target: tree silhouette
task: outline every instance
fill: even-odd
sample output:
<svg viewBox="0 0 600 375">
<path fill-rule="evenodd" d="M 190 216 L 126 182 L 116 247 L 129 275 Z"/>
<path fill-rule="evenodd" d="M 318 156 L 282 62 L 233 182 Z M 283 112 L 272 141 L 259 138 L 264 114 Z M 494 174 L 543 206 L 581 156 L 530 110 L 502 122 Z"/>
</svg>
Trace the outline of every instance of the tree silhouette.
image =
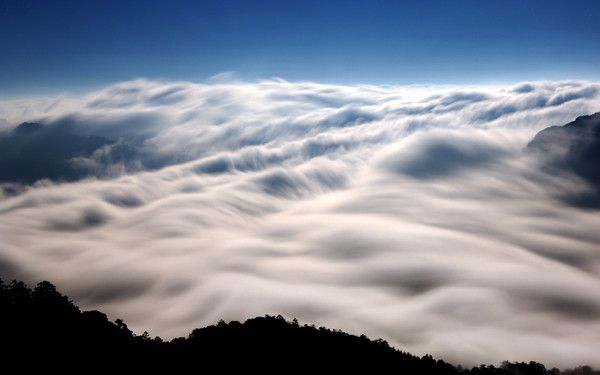
<svg viewBox="0 0 600 375">
<path fill-rule="evenodd" d="M 95 371 L 149 373 L 210 372 L 257 371 L 263 373 L 312 372 L 346 372 L 448 375 L 452 374 L 547 375 L 553 374 L 576 375 L 600 375 L 600 373 L 586 366 L 560 372 L 556 369 L 548 370 L 544 365 L 534 362 L 504 363 L 499 367 L 483 365 L 469 369 L 457 367 L 427 355 L 420 358 L 392 347 L 383 339 L 371 340 L 364 335 L 356 336 L 340 331 L 311 325 L 300 325 L 296 319 L 289 322 L 280 315 L 259 317 L 242 322 L 233 321 L 228 323 L 222 320 L 215 325 L 193 330 L 187 337 L 164 341 L 158 337 L 151 338 L 147 331 L 136 336 L 122 320 L 111 321 L 100 311 L 82 311 L 48 281 L 40 282 L 32 291 L 23 282 L 13 281 L 7 284 L 0 279 L 0 335 L 2 364 L 4 368 L 17 368 L 19 373 L 34 371 L 76 373 Z"/>
</svg>

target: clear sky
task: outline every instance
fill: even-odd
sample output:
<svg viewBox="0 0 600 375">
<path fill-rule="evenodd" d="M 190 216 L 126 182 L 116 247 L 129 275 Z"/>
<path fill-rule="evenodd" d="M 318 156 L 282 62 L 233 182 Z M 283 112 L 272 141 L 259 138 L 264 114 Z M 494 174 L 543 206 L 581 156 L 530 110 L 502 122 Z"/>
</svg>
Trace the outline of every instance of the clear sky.
<svg viewBox="0 0 600 375">
<path fill-rule="evenodd" d="M 336 83 L 406 84 L 411 83 L 491 83 L 546 79 L 596 79 L 600 76 L 597 65 L 600 60 L 600 1 L 505 0 L 501 1 L 347 1 L 231 1 L 101 1 L 0 0 L 0 97 L 21 96 L 51 92 L 84 90 L 110 83 L 140 77 L 200 81 L 224 71 L 234 71 L 239 78 L 250 80 L 275 77 Z"/>
</svg>

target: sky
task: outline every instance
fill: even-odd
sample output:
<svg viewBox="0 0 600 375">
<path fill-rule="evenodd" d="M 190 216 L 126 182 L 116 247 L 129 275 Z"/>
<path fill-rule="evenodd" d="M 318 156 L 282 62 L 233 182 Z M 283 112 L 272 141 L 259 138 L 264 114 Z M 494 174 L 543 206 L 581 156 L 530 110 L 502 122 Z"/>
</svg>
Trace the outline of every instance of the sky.
<svg viewBox="0 0 600 375">
<path fill-rule="evenodd" d="M 0 61 L 0 84 L 2 97 L 21 97 L 26 95 L 62 92 L 78 92 L 110 83 L 142 77 L 158 79 L 200 81 L 224 72 L 234 72 L 239 79 L 251 80 L 278 77 L 294 81 L 313 81 L 348 84 L 473 83 L 504 83 L 524 80 L 565 79 L 597 79 L 600 5 L 597 1 L 462 1 L 180 1 L 158 2 L 136 1 L 53 1 L 3 0 L 0 4 L 0 43 L 2 54 Z"/>
<path fill-rule="evenodd" d="M 352 2 L 269 1 L 161 2 L 22 1 L 0 0 L 0 277 L 34 283 L 48 279 L 85 310 L 97 309 L 124 320 L 132 330 L 171 339 L 220 320 L 238 320 L 268 314 L 384 339 L 404 351 L 435 356 L 462 365 L 532 360 L 563 368 L 586 364 L 600 367 L 600 168 L 600 78 L 597 74 L 599 1 L 484 1 Z"/>
</svg>

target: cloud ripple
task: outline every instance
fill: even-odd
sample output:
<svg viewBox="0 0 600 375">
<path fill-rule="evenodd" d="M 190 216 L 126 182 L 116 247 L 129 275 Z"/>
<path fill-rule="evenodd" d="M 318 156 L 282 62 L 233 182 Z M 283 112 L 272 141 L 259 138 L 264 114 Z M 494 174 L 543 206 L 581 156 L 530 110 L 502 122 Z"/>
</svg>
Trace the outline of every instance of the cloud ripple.
<svg viewBox="0 0 600 375">
<path fill-rule="evenodd" d="M 292 316 L 304 321 L 384 338 L 414 353 L 432 353 L 462 364 L 508 360 L 539 360 L 552 365 L 567 366 L 584 363 L 600 366 L 596 351 L 600 344 L 600 214 L 556 198 L 589 189 L 587 182 L 576 175 L 551 173 L 523 149 L 536 133 L 547 126 L 565 124 L 580 115 L 600 109 L 599 84 L 591 82 L 532 82 L 511 86 L 414 86 L 410 87 L 342 86 L 272 80 L 253 83 L 200 84 L 138 80 L 121 83 L 78 98 L 43 98 L 0 102 L 0 122 L 6 131 L 24 121 L 38 121 L 50 126 L 66 126 L 80 136 L 109 138 L 113 142 L 74 160 L 96 172 L 77 182 L 59 183 L 41 180 L 26 186 L 6 181 L 0 203 L 0 271 L 4 277 L 51 280 L 86 308 L 101 308 L 114 318 L 123 317 L 135 330 L 171 337 L 220 319 L 240 319 L 266 313 Z"/>
</svg>

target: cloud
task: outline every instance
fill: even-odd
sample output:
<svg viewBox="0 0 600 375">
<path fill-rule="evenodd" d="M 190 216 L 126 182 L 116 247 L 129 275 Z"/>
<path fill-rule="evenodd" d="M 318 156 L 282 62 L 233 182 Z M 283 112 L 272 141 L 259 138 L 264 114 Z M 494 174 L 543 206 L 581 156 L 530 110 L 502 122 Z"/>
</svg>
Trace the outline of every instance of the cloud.
<svg viewBox="0 0 600 375">
<path fill-rule="evenodd" d="M 565 124 L 582 114 L 598 112 L 600 100 L 597 82 L 531 82 L 513 86 L 346 86 L 272 80 L 251 83 L 224 81 L 202 84 L 137 80 L 117 84 L 80 97 L 38 98 L 0 102 L 0 118 L 6 119 L 6 136 L 23 121 L 37 121 L 52 129 L 67 129 L 77 137 L 100 137 L 108 143 L 60 158 L 87 172 L 71 179 L 68 172 L 55 173 L 57 177 L 18 184 L 5 173 L 0 200 L 0 271 L 3 277 L 19 277 L 31 282 L 50 279 L 86 309 L 103 309 L 112 318 L 123 318 L 133 329 L 167 337 L 186 334 L 190 329 L 224 319 L 242 319 L 259 314 L 280 314 L 306 322 L 384 338 L 405 350 L 421 354 L 429 353 L 463 364 L 508 360 L 537 360 L 562 367 L 585 363 L 599 366 L 596 349 L 600 343 L 600 271 L 598 210 L 584 209 L 563 197 L 593 189 L 592 176 L 575 169 L 548 169 L 544 161 L 567 157 L 580 165 L 592 159 L 559 141 L 544 143 L 550 151 L 543 158 L 524 149 L 537 133 L 548 126 Z M 52 152 L 64 152 L 66 143 L 51 147 Z M 35 150 L 19 146 L 17 151 L 33 155 Z"/>
<path fill-rule="evenodd" d="M 93 207 L 83 209 L 79 212 L 77 214 L 71 213 L 70 217 L 51 218 L 48 222 L 48 228 L 52 231 L 79 231 L 100 226 L 110 219 L 109 215 L 99 208 Z"/>
<path fill-rule="evenodd" d="M 420 134 L 410 137 L 399 145 L 400 149 L 385 160 L 385 167 L 394 172 L 425 180 L 451 176 L 462 171 L 488 165 L 494 162 L 498 162 L 503 150 L 492 143 L 485 143 L 472 137 L 457 137 L 450 134 Z M 415 141 L 411 138 L 421 138 Z"/>
</svg>

